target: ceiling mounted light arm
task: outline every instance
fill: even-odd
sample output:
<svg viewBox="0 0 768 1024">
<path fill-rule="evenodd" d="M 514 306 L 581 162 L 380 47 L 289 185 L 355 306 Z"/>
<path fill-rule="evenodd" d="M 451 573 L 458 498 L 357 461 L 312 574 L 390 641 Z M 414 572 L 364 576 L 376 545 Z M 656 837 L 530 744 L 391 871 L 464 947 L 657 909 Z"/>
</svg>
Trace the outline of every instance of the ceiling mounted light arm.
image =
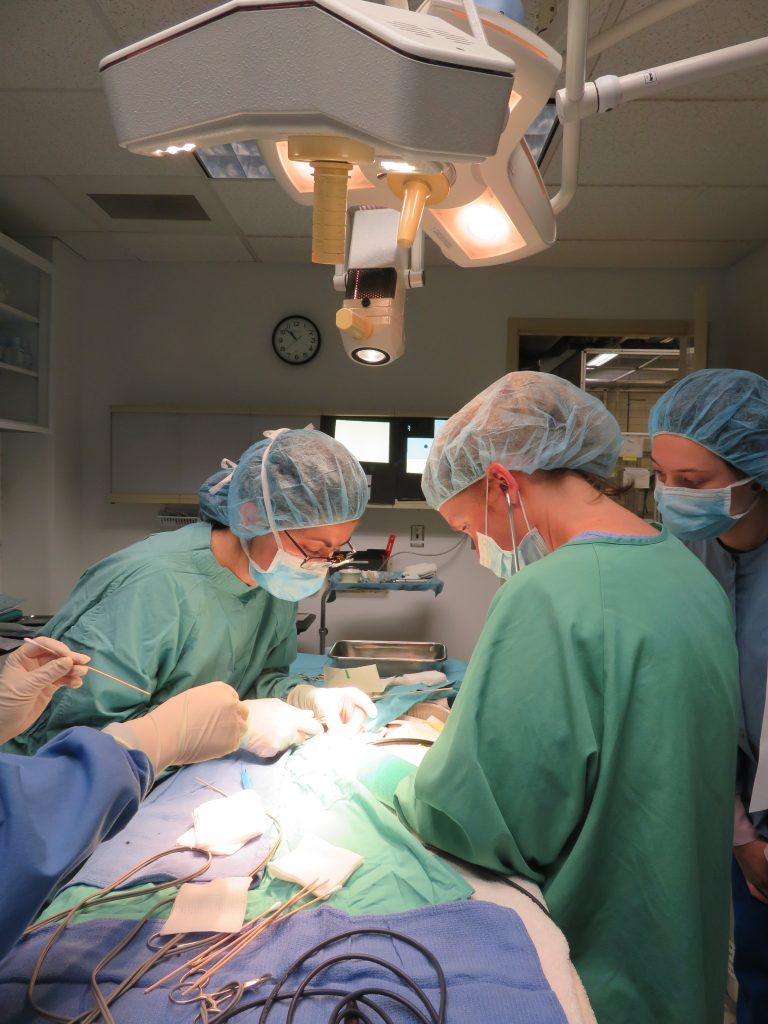
<svg viewBox="0 0 768 1024">
<path fill-rule="evenodd" d="M 566 103 L 577 108 L 582 102 L 585 88 L 587 39 L 589 20 L 589 0 L 569 0 L 565 75 L 566 79 L 565 89 L 558 92 L 564 94 Z M 561 187 L 551 201 L 553 212 L 557 215 L 567 207 L 573 198 L 577 185 L 581 129 L 579 120 L 566 121 L 562 116 L 563 128 L 561 168 Z"/>
<path fill-rule="evenodd" d="M 691 85 L 723 75 L 768 63 L 768 36 L 622 76 L 605 75 L 586 85 L 582 97 L 575 103 L 567 94 L 567 90 L 558 90 L 557 95 L 558 116 L 564 125 L 581 120 L 593 114 L 607 112 L 622 104 L 639 98 L 648 99 L 658 94 L 683 85 Z"/>
</svg>

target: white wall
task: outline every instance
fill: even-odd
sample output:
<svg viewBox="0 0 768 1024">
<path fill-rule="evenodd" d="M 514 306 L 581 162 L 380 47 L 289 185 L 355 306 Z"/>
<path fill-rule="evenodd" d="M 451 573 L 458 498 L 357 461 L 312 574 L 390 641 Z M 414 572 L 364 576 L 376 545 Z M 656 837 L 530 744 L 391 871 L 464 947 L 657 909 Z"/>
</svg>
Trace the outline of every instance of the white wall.
<svg viewBox="0 0 768 1024">
<path fill-rule="evenodd" d="M 710 351 L 710 365 L 751 370 L 768 377 L 768 243 L 726 270 L 723 278 L 722 301 Z"/>
<path fill-rule="evenodd" d="M 53 388 L 55 427 L 54 438 L 8 436 L 5 440 L 5 589 L 25 595 L 27 610 L 56 610 L 81 572 L 92 562 L 156 529 L 155 508 L 109 504 L 109 406 L 116 405 L 271 408 L 290 413 L 321 407 L 329 411 L 443 414 L 453 411 L 505 371 L 507 317 L 692 317 L 695 289 L 702 282 L 716 288 L 718 275 L 709 271 L 578 270 L 529 269 L 523 265 L 487 270 L 430 269 L 426 289 L 409 294 L 407 352 L 395 365 L 374 370 L 353 364 L 344 354 L 333 324 L 338 298 L 331 285 L 329 269 L 301 265 L 85 263 L 60 245 L 55 253 Z M 342 635 L 405 636 L 447 641 L 450 655 L 467 658 L 495 587 L 491 576 L 478 568 L 466 549 L 445 569 L 446 589 L 441 597 L 414 595 L 340 599 L 329 611 L 332 639 Z M 271 351 L 271 330 L 281 316 L 302 312 L 317 321 L 324 339 L 320 355 L 305 367 L 281 364 Z M 427 525 L 426 552 L 445 548 L 453 541 L 435 512 L 372 511 L 365 517 L 358 542 L 378 545 L 393 531 L 401 544 L 413 522 Z"/>
</svg>

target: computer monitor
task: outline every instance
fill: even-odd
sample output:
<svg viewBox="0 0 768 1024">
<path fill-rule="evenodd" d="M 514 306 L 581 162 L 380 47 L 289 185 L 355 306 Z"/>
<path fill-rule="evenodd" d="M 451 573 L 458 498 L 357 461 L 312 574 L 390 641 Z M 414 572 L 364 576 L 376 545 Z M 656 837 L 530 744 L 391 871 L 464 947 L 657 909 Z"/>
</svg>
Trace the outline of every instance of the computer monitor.
<svg viewBox="0 0 768 1024">
<path fill-rule="evenodd" d="M 447 421 L 446 419 L 435 419 L 432 436 L 408 436 L 406 440 L 406 473 L 419 475 L 423 473 L 428 455 L 435 437 L 440 429 Z"/>
<path fill-rule="evenodd" d="M 333 436 L 341 443 L 362 463 L 390 463 L 390 431 L 391 425 L 389 420 L 335 418 Z"/>
</svg>

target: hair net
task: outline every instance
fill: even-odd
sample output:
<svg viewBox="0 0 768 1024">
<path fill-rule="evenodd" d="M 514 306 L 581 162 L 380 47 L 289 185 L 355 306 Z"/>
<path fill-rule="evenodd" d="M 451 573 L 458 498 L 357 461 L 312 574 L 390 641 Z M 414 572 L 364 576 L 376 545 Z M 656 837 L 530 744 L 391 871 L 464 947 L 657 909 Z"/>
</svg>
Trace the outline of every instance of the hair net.
<svg viewBox="0 0 768 1024">
<path fill-rule="evenodd" d="M 703 446 L 768 488 L 768 380 L 752 372 L 726 369 L 710 369 L 689 374 L 663 395 L 651 410 L 649 428 L 651 438 L 660 433 L 669 433 L 685 437 Z"/>
<path fill-rule="evenodd" d="M 252 446 L 243 454 L 228 486 L 227 505 L 229 527 L 235 534 L 246 539 L 270 532 L 264 489 L 265 479 L 276 530 L 335 524 L 359 519 L 365 510 L 368 490 L 364 471 L 355 457 L 342 444 L 321 431 L 303 429 L 279 431 Z"/>
<path fill-rule="evenodd" d="M 229 484 L 236 464 L 225 458 L 222 462 L 222 468 L 208 478 L 198 490 L 200 512 L 203 519 L 207 521 L 215 521 L 229 527 L 228 508 L 228 502 Z"/>
<path fill-rule="evenodd" d="M 622 438 L 618 423 L 601 402 L 561 378 L 541 372 L 515 372 L 507 375 L 488 387 L 448 420 L 437 435 L 429 454 L 422 479 L 422 488 L 429 503 L 436 508 L 484 476 L 488 465 L 497 461 L 508 469 L 532 473 L 538 470 L 578 469 L 604 477 L 611 473 L 621 448 Z"/>
</svg>

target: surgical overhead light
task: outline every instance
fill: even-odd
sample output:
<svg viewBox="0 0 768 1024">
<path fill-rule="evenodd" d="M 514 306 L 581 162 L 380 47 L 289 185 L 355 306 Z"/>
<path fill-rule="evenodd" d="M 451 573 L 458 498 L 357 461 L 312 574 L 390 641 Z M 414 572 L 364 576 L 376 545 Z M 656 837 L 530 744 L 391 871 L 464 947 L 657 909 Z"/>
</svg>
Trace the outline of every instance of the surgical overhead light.
<svg viewBox="0 0 768 1024">
<path fill-rule="evenodd" d="M 313 206 L 313 262 L 335 264 L 334 286 L 346 294 L 337 321 L 347 353 L 358 362 L 379 366 L 397 359 L 404 350 L 404 289 L 423 285 L 422 242 L 426 233 L 457 266 L 489 266 L 521 259 L 546 249 L 556 240 L 556 217 L 572 201 L 577 181 L 581 119 L 630 100 L 768 62 L 768 37 L 628 75 L 585 82 L 589 0 L 569 0 L 565 87 L 557 92 L 557 111 L 563 127 L 561 187 L 551 199 L 524 136 L 535 123 L 547 137 L 541 114 L 550 100 L 562 68 L 561 54 L 512 18 L 468 0 L 425 0 L 415 12 L 402 0 L 230 0 L 220 6 L 105 57 L 100 70 L 119 144 L 132 152 L 157 156 L 225 145 L 255 144 L 271 174 L 297 203 Z M 614 27 L 624 39 L 640 28 L 631 17 Z M 202 74 L 200 69 L 213 66 L 217 74 Z M 370 231 L 383 232 L 375 245 Z"/>
</svg>

